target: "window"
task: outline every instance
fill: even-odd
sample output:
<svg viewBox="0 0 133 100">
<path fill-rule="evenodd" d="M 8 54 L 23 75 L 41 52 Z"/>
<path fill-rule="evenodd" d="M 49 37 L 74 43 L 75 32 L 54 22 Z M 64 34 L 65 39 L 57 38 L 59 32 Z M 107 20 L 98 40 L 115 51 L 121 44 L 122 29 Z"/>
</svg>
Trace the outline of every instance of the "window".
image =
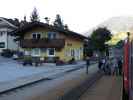
<svg viewBox="0 0 133 100">
<path fill-rule="evenodd" d="M 80 53 L 81 55 L 80 49 L 76 48 L 78 49 L 75 49 L 75 56 L 74 54 L 75 58 L 75 59 L 80 60 Z"/>
<path fill-rule="evenodd" d="M 83 52 L 83 47 L 80 47 L 80 52 Z"/>
<path fill-rule="evenodd" d="M 72 46 L 72 43 L 67 43 L 67 46 Z"/>
<path fill-rule="evenodd" d="M 65 50 L 65 56 L 67 57 L 71 57 L 71 50 Z"/>
<path fill-rule="evenodd" d="M 36 48 L 32 49 L 32 56 L 40 56 L 40 49 L 39 48 Z"/>
<path fill-rule="evenodd" d="M 0 48 L 5 48 L 5 42 L 0 42 Z"/>
<path fill-rule="evenodd" d="M 29 56 L 30 55 L 30 51 L 26 50 L 24 51 L 24 55 Z"/>
<path fill-rule="evenodd" d="M 36 39 L 36 34 L 32 34 L 32 38 L 35 39 Z"/>
<path fill-rule="evenodd" d="M 53 39 L 56 38 L 56 32 L 48 32 L 48 37 L 49 39 Z"/>
<path fill-rule="evenodd" d="M 41 34 L 39 33 L 33 33 L 32 36 L 33 39 L 40 39 L 41 38 Z"/>
<path fill-rule="evenodd" d="M 71 56 L 75 57 L 74 56 L 74 49 L 71 49 Z"/>
<path fill-rule="evenodd" d="M 40 34 L 37 34 L 37 39 L 40 39 L 41 38 Z"/>
<path fill-rule="evenodd" d="M 48 48 L 48 56 L 55 56 L 55 49 L 53 48 Z"/>
<path fill-rule="evenodd" d="M 3 36 L 5 32 L 3 31 L 1 31 L 0 34 L 0 36 Z"/>
</svg>

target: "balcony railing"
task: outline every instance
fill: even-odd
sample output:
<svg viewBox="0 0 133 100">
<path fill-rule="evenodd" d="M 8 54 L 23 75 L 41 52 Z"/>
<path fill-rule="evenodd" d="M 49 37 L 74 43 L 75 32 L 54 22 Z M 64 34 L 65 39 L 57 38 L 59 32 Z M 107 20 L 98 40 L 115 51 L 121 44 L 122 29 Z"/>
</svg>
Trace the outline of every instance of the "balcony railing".
<svg viewBox="0 0 133 100">
<path fill-rule="evenodd" d="M 59 49 L 64 47 L 65 45 L 65 40 L 63 39 L 49 39 L 45 38 L 47 39 L 24 39 L 20 41 L 20 46 L 23 48 L 59 48 Z"/>
</svg>

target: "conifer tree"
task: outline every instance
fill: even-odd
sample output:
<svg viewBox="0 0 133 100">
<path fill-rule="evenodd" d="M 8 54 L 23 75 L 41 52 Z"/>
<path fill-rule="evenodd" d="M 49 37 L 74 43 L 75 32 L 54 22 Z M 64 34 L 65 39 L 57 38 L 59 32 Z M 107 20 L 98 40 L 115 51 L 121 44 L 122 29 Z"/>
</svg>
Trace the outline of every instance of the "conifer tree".
<svg viewBox="0 0 133 100">
<path fill-rule="evenodd" d="M 58 15 L 57 13 L 56 18 L 54 22 L 54 26 L 61 28 L 65 28 L 64 27 L 63 23 L 59 14 Z"/>
<path fill-rule="evenodd" d="M 40 21 L 38 12 L 36 8 L 34 8 L 32 13 L 31 14 L 30 18 L 31 22 Z"/>
</svg>

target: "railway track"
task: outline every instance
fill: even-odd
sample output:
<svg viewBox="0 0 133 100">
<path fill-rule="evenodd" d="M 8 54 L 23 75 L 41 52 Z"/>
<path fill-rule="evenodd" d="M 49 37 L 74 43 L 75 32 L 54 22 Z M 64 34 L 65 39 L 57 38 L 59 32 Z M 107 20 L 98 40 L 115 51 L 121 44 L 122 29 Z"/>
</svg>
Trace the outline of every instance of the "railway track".
<svg viewBox="0 0 133 100">
<path fill-rule="evenodd" d="M 86 81 L 82 83 L 78 86 L 72 89 L 66 93 L 62 96 L 57 99 L 58 100 L 79 100 L 80 96 L 85 93 L 88 89 L 89 88 L 98 80 L 104 75 L 103 72 L 99 71 L 97 71 L 97 72 L 93 74 L 90 78 L 89 77 L 87 81 L 86 79 Z"/>
</svg>

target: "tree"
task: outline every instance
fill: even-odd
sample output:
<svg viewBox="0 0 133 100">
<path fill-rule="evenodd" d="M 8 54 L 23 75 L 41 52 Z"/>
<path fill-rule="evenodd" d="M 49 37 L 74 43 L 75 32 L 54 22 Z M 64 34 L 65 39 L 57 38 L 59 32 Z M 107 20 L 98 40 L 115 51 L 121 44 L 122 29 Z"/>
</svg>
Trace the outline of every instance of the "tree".
<svg viewBox="0 0 133 100">
<path fill-rule="evenodd" d="M 65 24 L 64 27 L 65 30 L 69 30 L 69 28 L 67 24 Z"/>
<path fill-rule="evenodd" d="M 44 18 L 47 24 L 49 24 L 50 18 L 46 17 Z"/>
<path fill-rule="evenodd" d="M 123 48 L 124 44 L 124 41 L 122 40 L 120 40 L 116 45 L 115 47 L 119 49 Z"/>
<path fill-rule="evenodd" d="M 31 14 L 30 18 L 31 22 L 40 21 L 38 12 L 36 8 L 34 8 L 32 13 Z"/>
<path fill-rule="evenodd" d="M 59 14 L 58 15 L 57 13 L 56 18 L 54 22 L 54 26 L 64 29 L 64 27 L 63 23 Z"/>
<path fill-rule="evenodd" d="M 88 41 L 85 41 L 84 44 L 84 55 L 87 56 L 91 56 L 89 57 L 93 56 L 93 46 L 91 42 L 91 38 L 88 38 Z"/>
<path fill-rule="evenodd" d="M 18 18 L 13 18 L 15 19 L 7 19 L 8 21 L 14 25 L 19 27 L 20 23 Z"/>
<path fill-rule="evenodd" d="M 97 50 L 101 52 L 102 52 L 106 51 L 108 47 L 106 47 L 108 46 L 104 43 L 111 39 L 111 35 L 112 36 L 110 31 L 105 27 L 103 28 L 98 28 L 92 32 L 91 37 L 92 43 L 94 48 L 92 49 Z"/>
</svg>

